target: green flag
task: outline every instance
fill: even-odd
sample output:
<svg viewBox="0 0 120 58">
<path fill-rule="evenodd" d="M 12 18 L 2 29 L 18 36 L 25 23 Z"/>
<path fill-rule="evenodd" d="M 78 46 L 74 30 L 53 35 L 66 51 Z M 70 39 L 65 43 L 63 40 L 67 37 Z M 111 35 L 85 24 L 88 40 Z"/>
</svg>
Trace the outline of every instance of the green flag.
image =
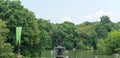
<svg viewBox="0 0 120 58">
<path fill-rule="evenodd" d="M 21 35 L 22 27 L 16 27 L 16 43 L 17 45 L 20 44 L 21 39 Z"/>
</svg>

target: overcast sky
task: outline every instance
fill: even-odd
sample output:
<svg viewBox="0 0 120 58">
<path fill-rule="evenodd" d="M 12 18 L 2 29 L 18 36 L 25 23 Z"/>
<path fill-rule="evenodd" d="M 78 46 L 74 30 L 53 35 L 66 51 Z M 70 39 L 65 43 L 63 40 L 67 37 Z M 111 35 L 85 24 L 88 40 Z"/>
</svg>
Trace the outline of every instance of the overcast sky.
<svg viewBox="0 0 120 58">
<path fill-rule="evenodd" d="M 29 10 L 33 11 L 36 17 L 39 18 L 43 18 L 47 20 L 49 20 L 54 23 L 61 23 L 65 21 L 69 21 L 75 23 L 75 24 L 79 24 L 86 21 L 94 22 L 95 21 L 100 21 L 99 17 L 101 17 L 103 15 L 108 15 L 113 22 L 117 22 L 120 21 L 120 0 L 20 0 L 22 1 L 22 5 L 24 5 L 24 7 L 29 9 Z"/>
</svg>

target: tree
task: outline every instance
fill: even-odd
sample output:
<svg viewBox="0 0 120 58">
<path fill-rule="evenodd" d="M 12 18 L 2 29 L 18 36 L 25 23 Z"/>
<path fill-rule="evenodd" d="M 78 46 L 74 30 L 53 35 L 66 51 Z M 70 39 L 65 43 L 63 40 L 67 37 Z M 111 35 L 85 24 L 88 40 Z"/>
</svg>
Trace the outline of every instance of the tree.
<svg viewBox="0 0 120 58">
<path fill-rule="evenodd" d="M 0 58 L 14 58 L 15 54 L 13 53 L 13 49 L 14 47 L 9 43 L 5 43 L 6 39 L 7 40 L 6 36 L 9 31 L 6 27 L 5 22 L 3 22 L 0 18 Z"/>
<path fill-rule="evenodd" d="M 98 43 L 97 44 L 98 50 L 102 52 L 103 53 L 111 54 L 120 52 L 120 42 L 119 44 L 120 40 L 120 28 L 119 30 L 115 30 L 110 32 L 106 38 L 107 39 L 99 39 Z"/>
<path fill-rule="evenodd" d="M 37 23 L 38 21 L 38 26 L 40 31 L 40 35 L 39 35 L 41 39 L 40 42 L 42 43 L 40 43 L 42 50 L 47 49 L 52 49 L 52 37 L 51 39 L 52 31 L 52 24 L 47 20 L 42 19 L 38 19 Z"/>
<path fill-rule="evenodd" d="M 110 32 L 116 28 L 115 24 L 111 22 L 111 21 L 108 16 L 103 16 L 99 18 L 101 19 L 100 24 L 97 24 L 96 27 L 96 31 L 98 35 L 99 38 L 106 38 L 106 37 L 108 34 Z"/>
<path fill-rule="evenodd" d="M 88 22 L 84 22 L 86 23 L 83 23 L 77 26 L 76 28 L 76 32 L 81 39 L 85 45 L 87 45 L 91 46 L 96 49 L 97 35 L 96 30 L 95 32 L 95 27 L 92 23 Z"/>
<path fill-rule="evenodd" d="M 118 30 L 116 30 L 109 33 L 106 40 L 106 44 L 108 46 L 106 46 L 108 54 L 109 53 L 113 53 L 120 52 L 119 48 L 120 50 L 120 29 Z"/>
<path fill-rule="evenodd" d="M 74 45 L 74 41 L 76 40 L 74 40 L 76 35 L 74 31 L 75 31 L 75 27 L 74 29 L 75 25 L 73 23 L 69 22 L 66 21 L 66 22 L 59 24 L 53 24 L 53 35 L 52 33 L 53 46 L 56 46 L 57 45 L 58 37 L 61 36 L 63 40 L 63 43 L 62 43 L 64 47 L 66 47 L 68 49 L 72 49 Z"/>
<path fill-rule="evenodd" d="M 106 23 L 110 23 L 112 21 L 108 19 L 110 18 L 109 17 L 104 15 L 101 17 L 100 16 L 101 22 L 101 23 L 105 24 Z"/>
<path fill-rule="evenodd" d="M 15 35 L 15 31 L 16 27 L 20 26 L 23 27 L 21 41 L 22 39 L 21 43 L 21 47 L 23 48 L 21 48 L 23 56 L 24 55 L 29 55 L 27 54 L 26 53 L 28 49 L 29 52 L 29 54 L 31 54 L 31 56 L 35 56 L 35 54 L 35 53 L 39 53 L 38 54 L 40 53 L 35 51 L 36 52 L 34 52 L 30 50 L 32 49 L 35 50 L 37 50 L 35 49 L 40 47 L 33 47 L 38 44 L 40 40 L 39 35 L 39 33 L 37 21 L 35 17 L 33 12 L 30 11 L 22 6 L 20 0 L 14 0 L 16 1 L 10 0 L 1 0 L 0 3 L 0 18 L 4 21 L 6 21 L 6 25 L 8 25 L 6 27 L 11 31 L 7 34 L 10 35 L 6 37 L 8 38 L 6 42 L 8 42 L 15 46 L 15 50 L 13 51 L 17 52 L 17 47 L 15 45 L 15 37 L 16 39 Z M 32 54 L 30 53 L 34 53 L 34 54 Z M 31 49 L 30 49 L 28 48 L 31 48 Z M 25 50 L 26 48 L 27 50 Z"/>
<path fill-rule="evenodd" d="M 100 39 L 99 39 L 97 43 L 97 48 L 99 49 L 97 49 L 100 54 L 104 54 L 103 53 L 105 54 L 107 52 L 106 49 L 106 44 L 104 39 L 102 38 Z"/>
</svg>

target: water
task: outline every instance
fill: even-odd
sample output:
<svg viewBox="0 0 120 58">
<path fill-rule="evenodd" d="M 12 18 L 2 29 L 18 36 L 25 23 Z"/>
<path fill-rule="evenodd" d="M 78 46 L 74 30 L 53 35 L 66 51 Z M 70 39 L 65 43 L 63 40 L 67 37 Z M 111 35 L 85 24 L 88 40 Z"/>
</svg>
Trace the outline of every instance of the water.
<svg viewBox="0 0 120 58">
<path fill-rule="evenodd" d="M 71 50 L 69 54 L 71 58 L 96 58 L 94 57 L 99 58 L 114 58 L 113 55 L 98 55 L 96 54 L 95 56 L 92 50 L 78 50 L 74 52 L 72 51 Z"/>
<path fill-rule="evenodd" d="M 95 56 L 93 52 L 94 51 L 88 50 L 78 50 L 74 52 L 71 50 L 68 52 L 68 54 L 70 57 L 71 58 L 95 58 Z M 52 58 L 51 57 L 50 51 L 43 51 L 42 53 L 42 57 L 48 58 Z M 97 58 L 114 58 L 113 55 L 97 55 L 96 54 Z"/>
</svg>

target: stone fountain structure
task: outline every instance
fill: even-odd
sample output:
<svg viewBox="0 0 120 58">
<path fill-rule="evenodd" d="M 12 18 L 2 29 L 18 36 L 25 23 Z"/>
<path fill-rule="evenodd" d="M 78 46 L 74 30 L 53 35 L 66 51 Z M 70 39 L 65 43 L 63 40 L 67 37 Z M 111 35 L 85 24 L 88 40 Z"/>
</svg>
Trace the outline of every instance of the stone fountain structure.
<svg viewBox="0 0 120 58">
<path fill-rule="evenodd" d="M 62 39 L 59 35 L 58 42 L 57 40 L 58 45 L 55 47 L 54 48 L 55 54 L 55 58 L 64 58 L 65 57 L 64 53 L 66 49 L 66 48 L 62 46 Z"/>
</svg>

